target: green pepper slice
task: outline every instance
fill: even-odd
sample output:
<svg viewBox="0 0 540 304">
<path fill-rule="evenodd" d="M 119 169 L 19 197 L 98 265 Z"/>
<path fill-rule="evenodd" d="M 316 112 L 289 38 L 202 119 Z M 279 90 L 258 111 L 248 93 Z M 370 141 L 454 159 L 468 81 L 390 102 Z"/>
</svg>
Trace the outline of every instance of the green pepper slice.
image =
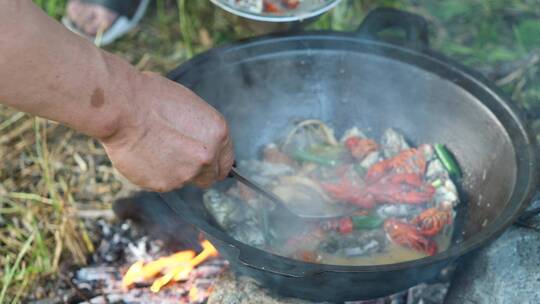
<svg viewBox="0 0 540 304">
<path fill-rule="evenodd" d="M 435 188 L 437 188 L 441 186 L 442 185 L 442 181 L 439 179 L 438 179 L 434 181 L 430 184 Z"/>
<path fill-rule="evenodd" d="M 299 161 L 304 161 L 311 162 L 323 165 L 334 166 L 339 164 L 341 156 L 344 150 L 340 147 L 336 146 L 322 145 L 314 145 L 305 150 L 298 150 L 293 153 L 293 158 Z"/>
<path fill-rule="evenodd" d="M 448 172 L 453 176 L 457 178 L 461 177 L 462 173 L 462 172 L 457 162 L 454 157 L 451 153 L 444 145 L 440 144 L 435 144 L 434 147 L 437 155 L 439 159 Z"/>
<path fill-rule="evenodd" d="M 378 216 L 376 215 L 368 215 L 366 216 L 351 216 L 352 223 L 355 230 L 366 229 L 374 229 L 379 227 L 383 225 L 384 220 Z"/>
</svg>

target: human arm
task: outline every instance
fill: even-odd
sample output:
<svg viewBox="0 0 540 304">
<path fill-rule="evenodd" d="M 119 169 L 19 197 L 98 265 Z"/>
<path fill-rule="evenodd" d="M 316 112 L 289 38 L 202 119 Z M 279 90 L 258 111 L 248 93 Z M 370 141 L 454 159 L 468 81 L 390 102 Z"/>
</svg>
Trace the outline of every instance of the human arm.
<svg viewBox="0 0 540 304">
<path fill-rule="evenodd" d="M 102 142 L 113 164 L 120 172 L 137 185 L 156 191 L 167 191 L 191 182 L 201 186 L 208 186 L 217 179 L 224 178 L 232 165 L 234 156 L 226 122 L 218 112 L 188 89 L 162 77 L 139 72 L 122 59 L 97 48 L 90 42 L 66 30 L 63 26 L 47 16 L 29 0 L 0 0 L 0 102 L 23 111 L 59 122 L 96 138 Z"/>
</svg>

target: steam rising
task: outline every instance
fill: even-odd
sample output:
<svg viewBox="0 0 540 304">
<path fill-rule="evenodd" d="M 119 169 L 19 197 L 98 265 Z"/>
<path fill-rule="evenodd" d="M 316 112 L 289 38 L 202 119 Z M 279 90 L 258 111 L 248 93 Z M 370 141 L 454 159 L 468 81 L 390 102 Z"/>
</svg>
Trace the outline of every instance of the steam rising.
<svg viewBox="0 0 540 304">
<path fill-rule="evenodd" d="M 349 191 L 346 187 L 352 187 L 357 195 L 368 186 L 364 176 L 371 166 L 385 158 L 403 157 L 402 153 L 419 153 L 424 163 L 421 176 L 427 171 L 426 178 L 432 182 L 443 180 L 442 186 L 437 190 L 438 196 L 427 206 L 442 206 L 451 210 L 458 201 L 456 189 L 445 185 L 453 186 L 448 174 L 437 159 L 431 146 L 425 144 L 417 150 L 411 150 L 404 137 L 393 129 L 387 129 L 381 138 L 380 148 L 356 127 L 346 130 L 340 139 L 336 138 L 334 130 L 319 120 L 310 119 L 298 123 L 280 140 L 267 144 L 263 149 L 261 159 L 239 161 L 239 169 L 260 185 L 280 197 L 290 210 L 299 215 L 318 215 L 337 214 L 341 218 L 313 221 L 291 218 L 274 210 L 274 204 L 239 182 L 224 192 L 213 190 L 207 192 L 204 197 L 205 205 L 220 225 L 235 238 L 250 245 L 266 249 L 278 254 L 312 262 L 321 261 L 320 251 L 347 258 L 342 260 L 326 257 L 327 261 L 334 263 L 349 263 L 347 259 L 360 257 L 364 263 L 391 263 L 423 257 L 418 251 L 433 254 L 438 250 L 432 240 L 426 239 L 430 247 L 416 247 L 412 245 L 417 251 L 406 250 L 388 241 L 380 223 L 371 229 L 360 231 L 348 231 L 343 221 L 348 221 L 355 212 L 377 214 L 370 220 L 375 223 L 381 219 L 401 219 L 407 223 L 423 211 L 424 207 L 390 201 L 385 204 L 361 208 L 361 200 L 354 210 L 352 202 L 346 202 L 347 198 L 334 197 L 331 191 Z M 451 231 L 449 226 L 441 240 L 444 250 Z M 345 178 L 352 185 L 343 184 Z M 418 240 L 424 238 L 419 234 Z"/>
<path fill-rule="evenodd" d="M 416 66 L 416 60 L 411 54 L 401 55 L 382 46 L 365 43 L 344 43 L 331 39 L 303 37 L 299 39 L 260 41 L 249 46 L 229 49 L 225 52 L 214 52 L 212 58 L 207 57 L 196 73 L 191 73 L 181 79 L 225 115 L 230 124 L 238 159 L 247 161 L 239 163 L 242 171 L 255 170 L 260 185 L 272 177 L 264 166 L 248 160 L 259 158 L 262 149 L 270 143 L 282 143 L 288 131 L 305 118 L 312 118 L 329 123 L 338 136 L 354 125 L 373 138 L 380 139 L 386 127 L 396 126 L 414 143 L 441 142 L 449 145 L 467 174 L 464 179 L 472 206 L 476 206 L 476 199 L 481 193 L 484 202 L 491 202 L 491 209 L 484 205 L 475 207 L 475 217 L 481 217 L 479 221 L 466 221 L 469 237 L 484 229 L 481 224 L 486 217 L 491 224 L 502 209 L 494 206 L 498 202 L 506 201 L 515 183 L 515 171 L 508 174 L 496 170 L 494 163 L 515 164 L 514 151 L 507 135 L 500 125 L 493 123 L 493 116 L 482 103 L 452 80 L 456 75 L 445 75 L 439 63 L 422 57 L 422 67 Z M 386 206 L 382 215 L 393 213 L 401 214 L 406 213 L 405 207 Z M 475 175 L 477 168 L 488 170 L 488 180 L 484 181 Z M 268 205 L 252 201 L 248 204 L 256 212 Z M 477 153 L 488 146 L 490 158 Z M 367 163 L 377 161 L 382 155 L 373 154 Z M 239 206 L 246 206 L 245 201 L 239 200 Z M 284 165 L 278 170 L 289 170 Z"/>
</svg>

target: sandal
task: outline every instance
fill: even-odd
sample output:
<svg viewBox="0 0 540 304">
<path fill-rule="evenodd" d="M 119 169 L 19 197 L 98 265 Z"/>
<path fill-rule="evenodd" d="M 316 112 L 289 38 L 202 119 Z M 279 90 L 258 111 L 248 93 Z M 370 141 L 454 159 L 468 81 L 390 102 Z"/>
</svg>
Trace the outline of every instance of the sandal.
<svg viewBox="0 0 540 304">
<path fill-rule="evenodd" d="M 138 24 L 143 17 L 149 3 L 149 0 L 80 0 L 81 2 L 97 4 L 107 8 L 117 13 L 118 16 L 111 26 L 100 35 L 94 37 L 90 36 L 78 29 L 74 23 L 66 16 L 62 17 L 62 22 L 69 30 L 89 39 L 94 40 L 96 44 L 101 46 L 110 44 L 111 43 L 131 30 Z"/>
</svg>

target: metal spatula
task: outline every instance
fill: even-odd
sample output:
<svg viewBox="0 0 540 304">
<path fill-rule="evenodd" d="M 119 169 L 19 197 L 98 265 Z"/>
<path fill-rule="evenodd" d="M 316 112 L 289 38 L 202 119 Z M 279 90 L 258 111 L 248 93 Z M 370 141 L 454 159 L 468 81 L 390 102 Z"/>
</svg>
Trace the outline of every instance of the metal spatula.
<svg viewBox="0 0 540 304">
<path fill-rule="evenodd" d="M 275 207 L 272 212 L 288 217 L 303 219 L 325 219 L 341 217 L 350 214 L 357 209 L 355 206 L 341 205 L 336 204 L 328 206 L 326 203 L 324 206 L 315 202 L 310 208 L 301 208 L 303 209 L 294 208 L 294 204 L 288 204 L 282 200 L 272 192 L 268 191 L 249 178 L 239 172 L 237 168 L 233 167 L 229 175 L 258 193 L 275 203 Z"/>
</svg>

